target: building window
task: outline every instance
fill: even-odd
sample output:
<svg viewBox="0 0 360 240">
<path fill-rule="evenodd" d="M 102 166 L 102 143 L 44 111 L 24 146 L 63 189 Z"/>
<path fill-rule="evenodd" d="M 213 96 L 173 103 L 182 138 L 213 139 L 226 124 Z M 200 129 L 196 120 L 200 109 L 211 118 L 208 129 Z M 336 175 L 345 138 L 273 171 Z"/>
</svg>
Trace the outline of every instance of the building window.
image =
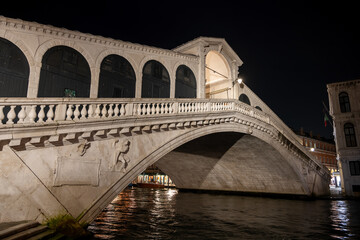
<svg viewBox="0 0 360 240">
<path fill-rule="evenodd" d="M 360 192 L 360 185 L 352 185 L 352 188 L 353 192 Z"/>
<path fill-rule="evenodd" d="M 353 175 L 360 175 L 360 161 L 349 161 L 350 174 Z"/>
<path fill-rule="evenodd" d="M 350 103 L 348 94 L 345 92 L 341 92 L 339 95 L 339 97 L 340 109 L 342 113 L 349 112 L 351 111 L 350 107 Z"/>
<path fill-rule="evenodd" d="M 349 123 L 346 123 L 344 126 L 344 130 L 346 143 L 346 147 L 355 147 L 357 146 L 356 139 L 355 130 L 353 124 Z"/>
</svg>

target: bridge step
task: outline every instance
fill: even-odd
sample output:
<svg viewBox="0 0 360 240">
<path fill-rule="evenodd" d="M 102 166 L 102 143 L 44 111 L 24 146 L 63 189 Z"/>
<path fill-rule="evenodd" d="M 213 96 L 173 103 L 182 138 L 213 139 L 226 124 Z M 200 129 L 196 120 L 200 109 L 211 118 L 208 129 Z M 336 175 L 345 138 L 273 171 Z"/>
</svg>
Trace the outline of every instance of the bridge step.
<svg viewBox="0 0 360 240">
<path fill-rule="evenodd" d="M 51 236 L 55 232 L 48 230 L 47 226 L 40 225 L 38 222 L 34 221 L 28 221 L 26 222 L 14 223 L 15 225 L 8 223 L 9 227 L 5 229 L 0 231 L 0 239 L 7 240 L 16 240 L 35 239 L 46 239 L 46 237 Z M 3 224 L 3 226 L 6 225 L 7 224 Z"/>
</svg>

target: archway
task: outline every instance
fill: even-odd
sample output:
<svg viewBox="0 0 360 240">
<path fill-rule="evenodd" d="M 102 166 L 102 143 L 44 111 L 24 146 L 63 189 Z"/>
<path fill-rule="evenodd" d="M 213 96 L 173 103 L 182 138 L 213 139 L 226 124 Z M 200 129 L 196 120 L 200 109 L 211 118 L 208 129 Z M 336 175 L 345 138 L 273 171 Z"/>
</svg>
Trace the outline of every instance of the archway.
<svg viewBox="0 0 360 240">
<path fill-rule="evenodd" d="M 30 68 L 26 58 L 24 54 L 16 45 L 5 39 L 0 38 L 0 97 L 26 97 L 28 89 L 28 81 Z"/>
<path fill-rule="evenodd" d="M 142 86 L 142 93 L 141 98 L 170 98 L 170 79 L 169 74 L 165 67 L 159 62 L 154 60 L 150 60 L 145 64 L 143 69 Z"/>
<path fill-rule="evenodd" d="M 291 153 L 283 153 L 281 143 L 273 145 L 270 136 L 257 135 L 254 133 L 250 135 L 246 133 L 248 128 L 231 124 L 227 124 L 220 127 L 216 125 L 203 129 L 199 129 L 168 138 L 157 138 L 152 134 L 148 136 L 146 141 L 153 142 L 146 150 L 147 154 L 143 154 L 143 158 L 139 159 L 132 169 L 118 179 L 105 194 L 99 197 L 83 216 L 84 220 L 91 221 L 130 183 L 150 165 L 154 164 L 172 179 L 177 187 L 185 189 L 214 190 L 242 192 L 252 192 L 276 194 L 309 195 L 309 189 L 292 162 Z M 132 138 L 134 147 L 138 144 L 143 145 L 143 138 L 138 143 Z"/>
<path fill-rule="evenodd" d="M 100 69 L 98 96 L 100 98 L 135 98 L 135 86 L 136 80 L 135 73 L 130 63 L 123 57 L 113 54 L 103 59 Z"/>
<path fill-rule="evenodd" d="M 221 54 L 216 51 L 211 51 L 206 55 L 205 64 L 205 90 L 206 98 L 218 98 L 225 99 L 229 98 L 231 82 L 231 73 L 230 68 L 225 58 Z"/>
<path fill-rule="evenodd" d="M 177 69 L 176 74 L 175 96 L 175 98 L 196 98 L 196 79 L 194 74 L 189 67 L 188 67 L 184 65 L 180 65 Z"/>
<path fill-rule="evenodd" d="M 89 97 L 91 76 L 89 65 L 84 57 L 76 50 L 66 46 L 56 46 L 49 49 L 44 55 L 42 61 L 42 65 L 39 84 L 38 97 Z"/>
<path fill-rule="evenodd" d="M 241 94 L 239 97 L 239 101 L 240 101 L 246 104 L 251 105 L 250 100 L 246 94 Z"/>
</svg>

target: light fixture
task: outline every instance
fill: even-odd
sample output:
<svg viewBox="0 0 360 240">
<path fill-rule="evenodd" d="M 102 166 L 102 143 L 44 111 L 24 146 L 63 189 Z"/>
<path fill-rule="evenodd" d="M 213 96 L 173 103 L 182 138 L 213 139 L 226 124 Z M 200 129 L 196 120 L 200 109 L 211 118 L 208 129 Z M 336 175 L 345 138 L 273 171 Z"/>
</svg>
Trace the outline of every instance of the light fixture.
<svg viewBox="0 0 360 240">
<path fill-rule="evenodd" d="M 238 78 L 237 81 L 240 85 L 241 84 L 243 80 L 241 79 L 243 78 Z"/>
<path fill-rule="evenodd" d="M 313 152 L 315 151 L 315 148 L 311 147 L 313 148 L 310 148 L 310 151 Z"/>
</svg>

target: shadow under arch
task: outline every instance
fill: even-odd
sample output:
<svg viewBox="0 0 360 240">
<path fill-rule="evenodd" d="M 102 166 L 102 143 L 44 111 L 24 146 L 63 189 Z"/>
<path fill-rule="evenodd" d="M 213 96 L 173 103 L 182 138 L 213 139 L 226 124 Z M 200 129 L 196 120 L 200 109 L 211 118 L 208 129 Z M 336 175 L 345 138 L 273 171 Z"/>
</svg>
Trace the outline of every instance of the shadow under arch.
<svg viewBox="0 0 360 240">
<path fill-rule="evenodd" d="M 278 158 L 278 162 L 273 167 L 283 167 L 280 172 L 289 171 L 288 175 L 281 181 L 280 189 L 284 188 L 285 184 L 289 184 L 299 192 L 284 192 L 284 194 L 303 195 L 308 195 L 306 186 L 297 172 L 278 151 L 278 149 L 272 147 L 266 139 L 261 139 L 257 136 L 247 134 L 247 128 L 243 127 L 237 127 L 230 123 L 226 124 L 209 126 L 205 128 L 200 128 L 178 135 L 168 142 L 149 154 L 144 158 L 135 166 L 127 172 L 112 185 L 108 189 L 104 194 L 94 201 L 92 206 L 83 213 L 81 220 L 84 221 L 89 222 L 95 219 L 108 204 L 135 178 L 145 170 L 147 166 L 151 165 L 159 161 L 161 169 L 166 172 L 175 183 L 184 186 L 184 188 L 193 188 L 185 185 L 179 177 L 173 174 L 175 173 L 169 169 L 162 169 L 167 160 L 166 158 L 164 163 L 162 158 L 181 146 L 188 143 L 193 140 L 200 138 L 204 136 L 219 133 L 234 133 L 239 135 L 240 139 L 245 138 L 255 139 L 255 143 L 262 143 L 262 145 L 257 148 L 264 150 L 264 144 L 273 149 L 269 154 L 273 156 L 272 159 Z M 239 189 L 226 189 L 226 191 L 242 191 Z M 230 143 L 227 143 L 231 150 L 234 144 Z M 268 175 L 268 180 L 272 177 L 277 178 L 272 175 Z M 221 190 L 219 189 L 202 189 L 205 190 Z M 220 159 L 225 154 L 221 154 Z M 227 167 L 227 171 L 232 170 Z M 237 183 L 236 178 L 233 183 Z M 288 181 L 293 178 L 293 182 Z M 199 187 L 204 187 L 203 183 Z M 241 172 L 237 173 L 240 177 Z M 274 171 L 274 168 L 269 169 Z M 245 148 L 250 146 L 246 145 Z M 182 173 L 178 171 L 180 175 Z M 214 168 L 215 165 L 211 166 Z"/>
</svg>

